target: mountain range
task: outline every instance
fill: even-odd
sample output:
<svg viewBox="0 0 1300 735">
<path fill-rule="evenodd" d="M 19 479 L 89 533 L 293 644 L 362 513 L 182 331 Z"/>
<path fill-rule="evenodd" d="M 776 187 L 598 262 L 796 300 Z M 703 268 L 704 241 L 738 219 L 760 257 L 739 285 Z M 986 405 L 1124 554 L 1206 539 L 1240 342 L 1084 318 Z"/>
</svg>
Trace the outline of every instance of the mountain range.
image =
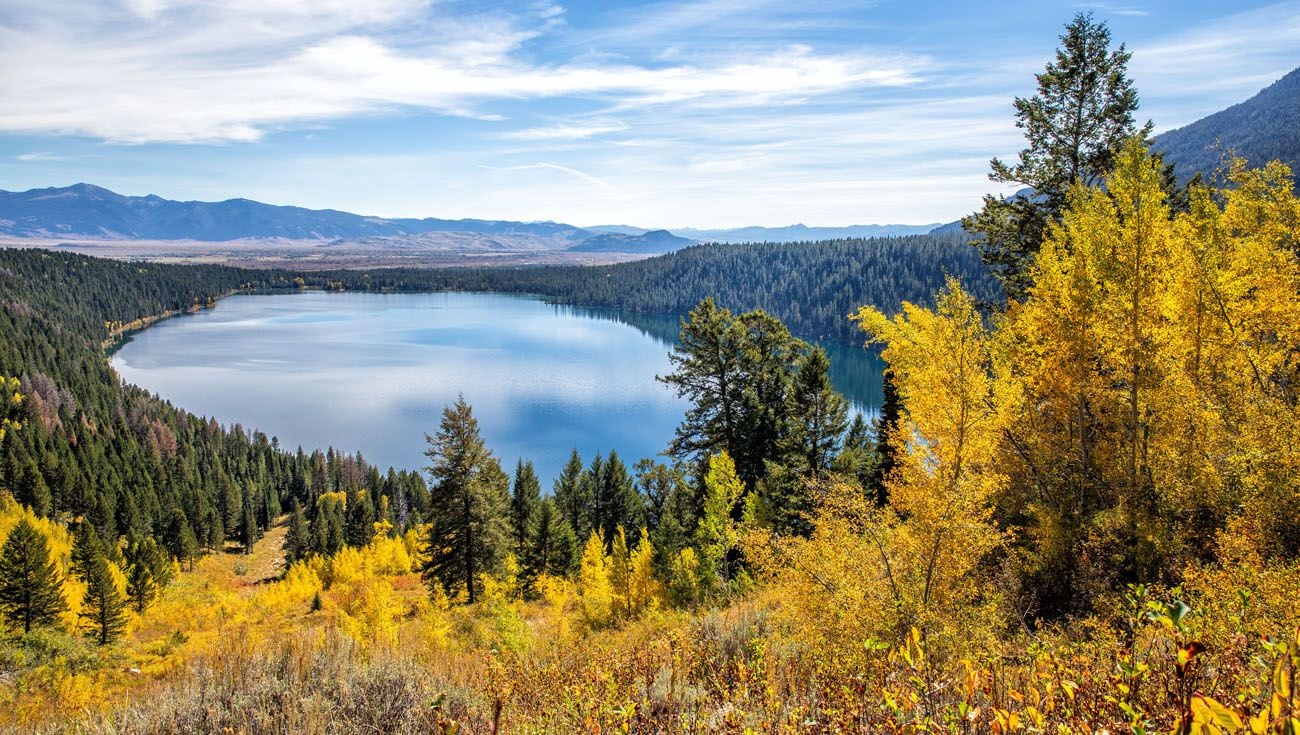
<svg viewBox="0 0 1300 735">
<path fill-rule="evenodd" d="M 175 201 L 156 196 L 128 196 L 81 182 L 69 187 L 12 192 L 0 190 L 0 233 L 1 237 L 52 240 L 66 239 L 224 242 L 254 240 L 281 240 L 372 248 L 418 248 L 428 252 L 540 252 L 640 256 L 666 253 L 699 242 L 790 242 L 907 235 L 954 228 L 959 225 L 857 225 L 845 227 L 746 227 L 730 229 L 647 229 L 622 225 L 577 226 L 553 222 L 523 222 L 475 219 L 389 218 L 266 204 L 242 198 L 217 202 Z M 1164 153 L 1182 179 L 1213 173 L 1228 150 L 1255 164 L 1278 159 L 1300 170 L 1300 71 L 1294 70 L 1244 102 L 1155 137 L 1154 148 Z"/>
<path fill-rule="evenodd" d="M 627 247 L 626 253 L 665 253 L 694 243 L 662 231 L 617 237 L 555 222 L 524 222 L 466 219 L 457 220 L 372 217 L 334 210 L 319 210 L 266 204 L 246 199 L 233 199 L 219 202 L 175 201 L 156 196 L 126 196 L 92 184 L 80 183 L 68 187 L 36 189 L 22 192 L 0 191 L 0 235 L 18 238 L 89 238 L 93 239 L 221 242 L 248 239 L 271 239 L 393 243 L 408 239 L 427 248 L 490 250 L 570 250 L 587 243 L 586 252 L 612 252 L 613 246 Z"/>
</svg>

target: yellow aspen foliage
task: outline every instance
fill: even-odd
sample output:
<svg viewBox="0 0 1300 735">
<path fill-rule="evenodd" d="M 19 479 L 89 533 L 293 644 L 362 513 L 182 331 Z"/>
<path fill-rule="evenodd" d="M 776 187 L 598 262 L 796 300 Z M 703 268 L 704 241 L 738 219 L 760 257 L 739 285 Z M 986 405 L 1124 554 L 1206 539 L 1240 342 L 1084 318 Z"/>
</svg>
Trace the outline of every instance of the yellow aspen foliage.
<svg viewBox="0 0 1300 735">
<path fill-rule="evenodd" d="M 586 543 L 580 562 L 577 582 L 581 608 L 580 613 L 585 625 L 590 631 L 606 627 L 611 623 L 613 612 L 613 589 L 611 584 L 609 567 L 604 551 L 604 545 L 598 533 L 593 532 Z"/>
<path fill-rule="evenodd" d="M 1300 497 L 1294 478 L 1300 473 L 1300 381 L 1300 298 L 1300 266 L 1296 258 L 1296 243 L 1300 241 L 1300 200 L 1294 194 L 1290 169 L 1277 163 L 1250 171 L 1240 159 L 1232 164 L 1227 189 L 1193 191 L 1191 211 L 1177 221 L 1177 262 L 1170 283 L 1162 356 L 1169 386 L 1159 403 L 1168 419 L 1154 463 L 1157 483 L 1180 517 L 1226 517 L 1243 509 L 1260 539 L 1275 548 L 1295 547 L 1300 525 L 1292 511 Z"/>
<path fill-rule="evenodd" d="M 737 473 L 733 459 L 724 451 L 710 457 L 705 477 L 705 495 L 696 533 L 696 539 L 700 554 L 699 577 L 706 594 L 714 594 L 721 591 L 730 578 L 727 562 L 729 552 L 737 547 L 739 539 L 739 529 L 732 516 L 732 512 L 744 492 L 744 486 Z"/>
<path fill-rule="evenodd" d="M 21 428 L 21 424 L 17 417 L 17 410 L 25 398 L 19 391 L 19 379 L 10 377 L 0 376 L 0 441 L 3 440 L 7 431 Z"/>
<path fill-rule="evenodd" d="M 440 651 L 447 648 L 455 638 L 452 605 L 441 586 L 434 586 L 427 595 L 422 595 L 413 600 L 412 617 L 414 624 L 412 631 L 414 639 L 419 645 L 419 650 L 430 652 Z"/>
<path fill-rule="evenodd" d="M 631 586 L 630 555 L 624 527 L 619 526 L 615 533 L 609 558 L 609 576 L 612 593 L 611 609 L 614 620 L 625 620 L 631 618 L 635 613 L 632 600 Z"/>
<path fill-rule="evenodd" d="M 387 579 L 368 577 L 364 579 L 353 580 L 348 585 L 331 589 L 328 599 L 332 601 L 332 605 L 325 608 L 336 613 L 339 627 L 364 649 L 377 645 L 393 645 L 397 642 L 398 621 L 404 610 Z"/>
<path fill-rule="evenodd" d="M 550 629 L 546 638 L 552 641 L 563 641 L 568 638 L 570 616 L 567 610 L 576 593 L 574 584 L 567 579 L 543 573 L 534 583 L 534 589 L 545 604 L 547 623 Z"/>
<path fill-rule="evenodd" d="M 313 598 L 323 590 L 324 586 L 315 566 L 305 561 L 297 561 L 290 566 L 281 580 L 268 586 L 259 597 L 261 604 L 279 614 L 289 614 L 293 612 L 300 612 L 308 606 Z"/>
<path fill-rule="evenodd" d="M 642 527 L 637 545 L 631 554 L 629 566 L 628 603 L 633 616 L 655 609 L 659 606 L 664 587 L 655 573 L 654 564 L 655 549 L 651 543 L 647 529 Z"/>
<path fill-rule="evenodd" d="M 367 575 L 366 561 L 361 550 L 353 547 L 346 546 L 327 560 L 326 571 L 322 578 L 325 584 L 326 588 L 343 587 L 364 581 Z"/>
<path fill-rule="evenodd" d="M 1002 452 L 1011 481 L 1001 506 L 1022 518 L 1022 575 L 1049 598 L 1047 606 L 1068 609 L 1122 585 L 1121 575 L 1152 580 L 1194 559 L 1212 557 L 1216 531 L 1238 513 L 1253 520 L 1254 532 L 1273 549 L 1295 548 L 1300 523 L 1290 511 L 1300 499 L 1294 478 L 1300 470 L 1300 406 L 1296 391 L 1300 345 L 1300 280 L 1294 247 L 1300 236 L 1300 213 L 1288 169 L 1278 164 L 1250 172 L 1238 161 L 1224 190 L 1192 189 L 1188 213 L 1174 214 L 1167 205 L 1160 162 L 1149 156 L 1140 141 L 1130 141 L 1120 152 L 1104 189 L 1075 189 L 1059 224 L 1052 227 L 1037 259 L 1034 284 L 1025 303 L 1012 305 L 1000 324 L 993 352 L 1005 429 Z"/>
<path fill-rule="evenodd" d="M 858 522 L 854 508 L 840 524 L 845 532 L 859 524 L 876 549 L 875 566 L 884 572 L 893 606 L 901 613 L 901 631 L 914 626 L 926 631 L 941 619 L 951 622 L 956 611 L 986 598 L 991 594 L 975 572 L 983 559 L 1003 543 L 1003 535 L 993 523 L 991 499 L 1006 483 L 996 460 L 1002 425 L 997 409 L 998 397 L 991 370 L 990 337 L 972 297 L 951 277 L 932 311 L 904 302 L 903 313 L 892 319 L 872 308 L 863 308 L 854 317 L 874 343 L 881 343 L 905 412 L 899 426 L 900 447 L 897 467 L 886 483 L 890 503 L 898 518 L 888 514 Z"/>
<path fill-rule="evenodd" d="M 472 637 L 482 648 L 503 651 L 519 652 L 526 649 L 531 639 L 529 628 L 521 613 L 516 564 L 516 576 L 511 579 L 485 574 L 480 577 L 480 591 L 474 610 L 480 624 Z"/>
<path fill-rule="evenodd" d="M 687 546 L 679 551 L 672 561 L 669 582 L 669 592 L 674 602 L 684 606 L 695 606 L 703 600 L 705 587 L 699 555 L 693 547 Z"/>
<path fill-rule="evenodd" d="M 520 566 L 516 556 L 509 552 L 501 563 L 501 567 L 495 577 L 496 582 L 507 599 L 513 601 L 522 598 L 522 590 L 520 582 Z"/>
<path fill-rule="evenodd" d="M 362 553 L 368 567 L 376 574 L 383 575 L 398 576 L 411 573 L 413 566 L 413 560 L 407 542 L 401 538 L 395 538 L 384 534 L 375 536 L 367 546 L 363 548 Z"/>
</svg>

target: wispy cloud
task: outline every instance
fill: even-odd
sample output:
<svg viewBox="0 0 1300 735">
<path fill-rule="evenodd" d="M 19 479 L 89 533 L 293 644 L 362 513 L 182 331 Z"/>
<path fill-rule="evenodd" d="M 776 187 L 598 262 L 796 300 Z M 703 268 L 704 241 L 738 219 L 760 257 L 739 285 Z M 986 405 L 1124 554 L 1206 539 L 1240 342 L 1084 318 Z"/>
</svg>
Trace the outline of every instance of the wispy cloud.
<svg viewBox="0 0 1300 735">
<path fill-rule="evenodd" d="M 1148 42 L 1132 44 L 1133 56 L 1130 68 L 1144 99 L 1144 111 L 1157 121 L 1161 130 L 1180 126 L 1249 96 L 1300 64 L 1300 2 L 1291 1 L 1227 15 L 1200 26 L 1172 31 Z"/>
<path fill-rule="evenodd" d="M 49 152 L 41 151 L 20 154 L 15 156 L 17 160 L 25 162 L 45 162 L 66 161 L 66 157 Z"/>
<path fill-rule="evenodd" d="M 585 139 L 605 134 L 625 131 L 629 129 L 628 124 L 618 121 L 597 121 L 593 122 L 578 122 L 529 128 L 505 133 L 502 137 L 513 140 L 530 141 L 560 141 Z"/>
<path fill-rule="evenodd" d="M 560 21 L 555 5 L 512 16 L 448 17 L 422 2 L 397 0 L 375 3 L 235 0 L 227 4 L 196 0 L 151 0 L 135 3 L 136 16 L 127 20 L 84 3 L 54 4 L 37 14 L 37 23 L 0 29 L 0 66 L 27 71 L 0 77 L 0 93 L 7 101 L 0 131 L 84 135 L 123 143 L 252 141 L 279 127 L 405 108 L 430 110 L 444 115 L 494 117 L 479 107 L 494 100 L 582 97 L 639 105 L 708 100 L 709 104 L 748 106 L 866 87 L 910 85 L 919 77 L 910 58 L 859 53 L 823 54 L 797 44 L 718 63 L 662 65 L 531 60 L 521 47 Z M 403 33 L 403 24 L 418 24 L 451 41 L 434 43 Z"/>
<path fill-rule="evenodd" d="M 1110 15 L 1136 17 L 1142 17 L 1150 15 L 1150 11 L 1142 8 L 1105 2 L 1083 2 L 1076 3 L 1074 7 L 1087 10 L 1097 10 Z"/>
</svg>

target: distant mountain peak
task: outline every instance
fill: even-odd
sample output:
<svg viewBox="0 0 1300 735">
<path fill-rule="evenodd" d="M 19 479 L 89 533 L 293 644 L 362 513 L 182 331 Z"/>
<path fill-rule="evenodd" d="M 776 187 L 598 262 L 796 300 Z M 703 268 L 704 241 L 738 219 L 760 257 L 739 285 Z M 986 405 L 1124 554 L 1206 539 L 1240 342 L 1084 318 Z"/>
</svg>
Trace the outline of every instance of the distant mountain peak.
<svg viewBox="0 0 1300 735">
<path fill-rule="evenodd" d="M 529 223 L 489 220 L 402 219 L 358 215 L 334 210 L 312 210 L 300 207 L 271 205 L 244 198 L 235 198 L 214 202 L 168 200 L 153 194 L 142 197 L 122 195 L 95 185 L 82 182 L 73 185 L 17 192 L 0 191 L 0 235 L 15 237 L 76 237 L 126 239 L 224 241 L 249 238 L 321 239 L 326 240 L 413 236 L 436 232 L 459 232 L 487 235 L 509 234 L 546 240 L 551 249 L 559 249 L 595 234 L 563 223 Z"/>
</svg>

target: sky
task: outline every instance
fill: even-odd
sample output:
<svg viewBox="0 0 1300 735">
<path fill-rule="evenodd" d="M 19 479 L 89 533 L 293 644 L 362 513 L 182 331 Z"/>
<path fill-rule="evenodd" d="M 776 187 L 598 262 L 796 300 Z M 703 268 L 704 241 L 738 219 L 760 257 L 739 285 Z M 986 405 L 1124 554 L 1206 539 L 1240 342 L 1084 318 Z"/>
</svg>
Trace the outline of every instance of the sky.
<svg viewBox="0 0 1300 735">
<path fill-rule="evenodd" d="M 206 200 L 237 198 L 385 216 L 465 217 L 653 227 L 822 226 L 949 222 L 977 208 L 981 195 L 998 189 L 986 179 L 991 156 L 1012 157 L 1024 142 L 1010 111 L 1013 97 L 1028 95 L 1073 14 L 1092 11 L 1133 54 L 1128 70 L 1142 99 L 1140 117 L 1167 131 L 1245 99 L 1300 64 L 1300 1 L 1275 3 L 1151 0 L 1000 2 L 721 0 L 464 2 L 445 0 L 0 0 L 0 189 L 15 190 L 89 182 L 127 194 Z"/>
</svg>

